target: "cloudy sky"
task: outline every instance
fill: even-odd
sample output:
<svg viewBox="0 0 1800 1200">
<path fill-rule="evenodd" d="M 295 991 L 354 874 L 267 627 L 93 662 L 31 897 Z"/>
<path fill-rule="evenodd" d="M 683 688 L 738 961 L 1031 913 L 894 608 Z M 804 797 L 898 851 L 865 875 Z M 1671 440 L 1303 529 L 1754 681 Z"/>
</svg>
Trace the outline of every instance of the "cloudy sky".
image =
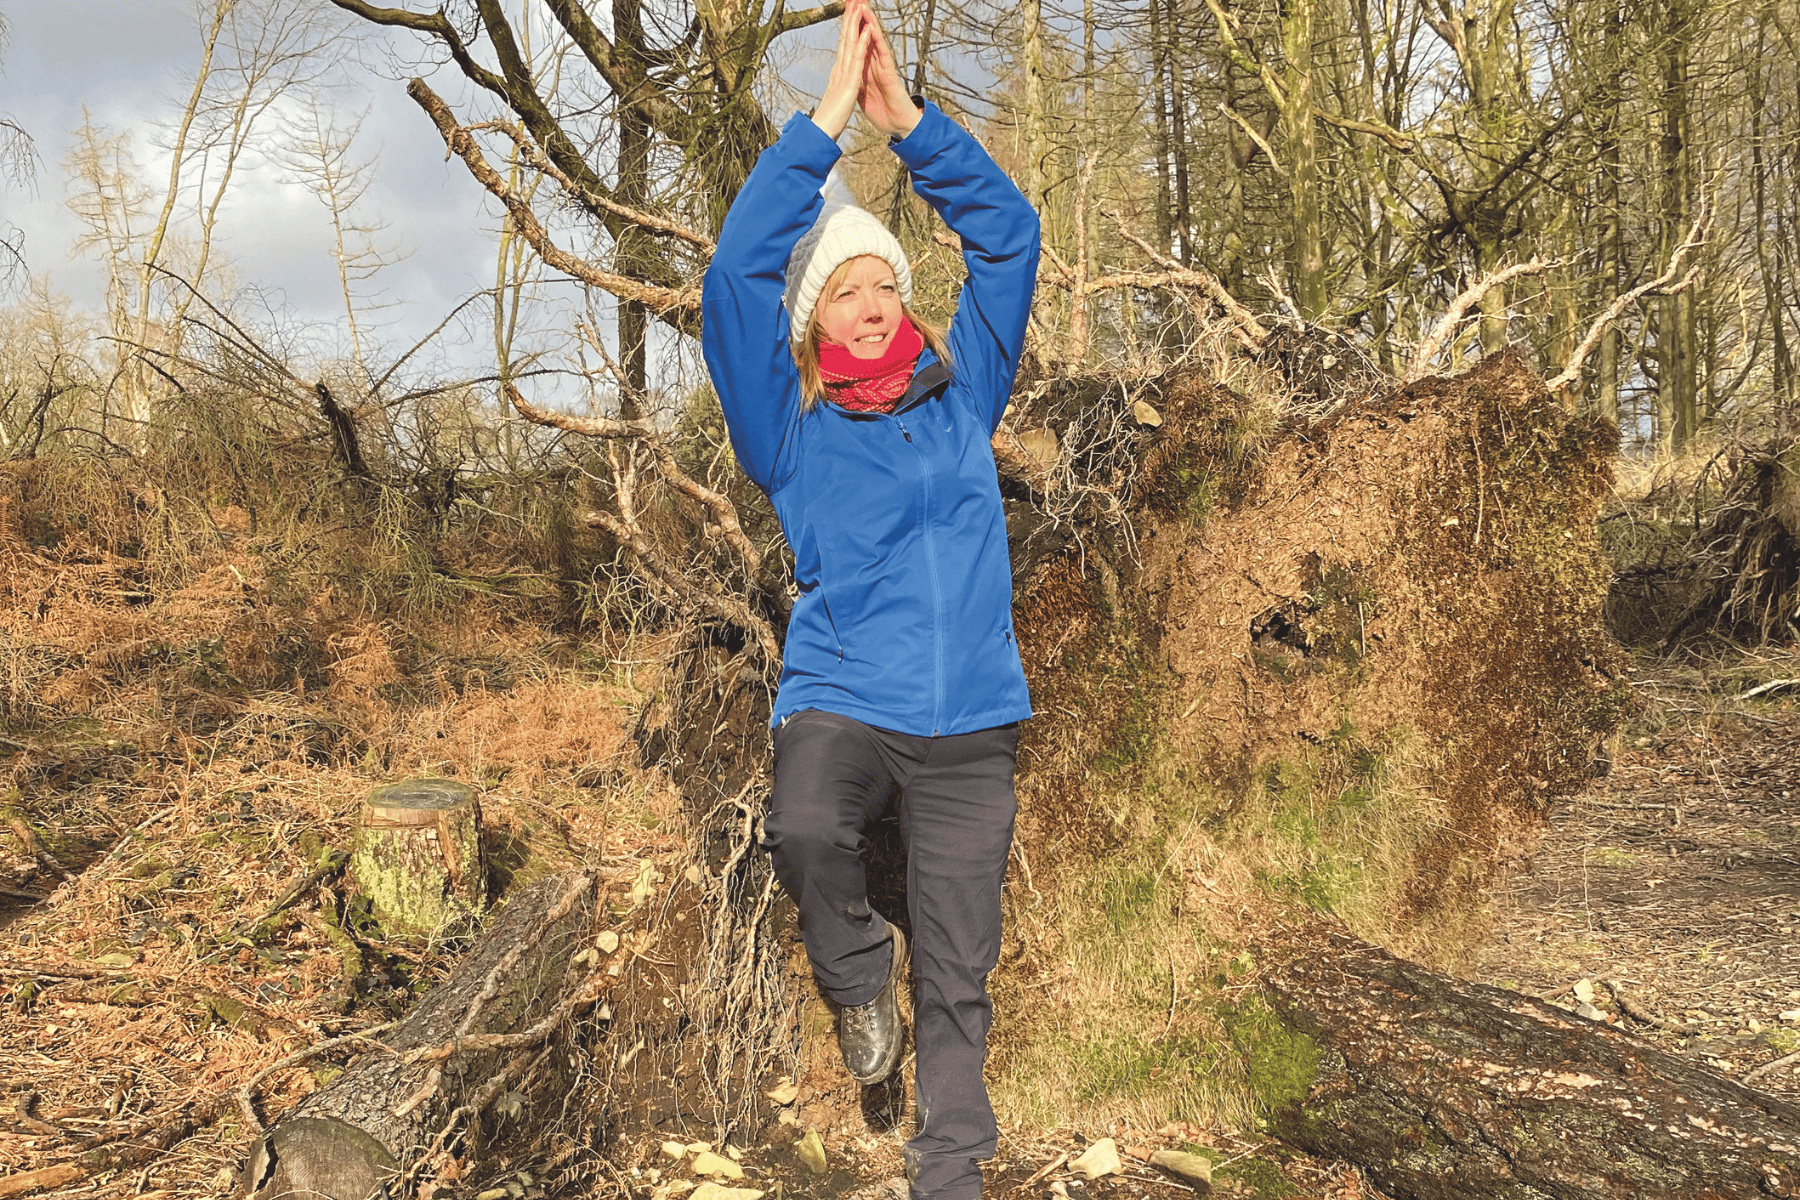
<svg viewBox="0 0 1800 1200">
<path fill-rule="evenodd" d="M 0 0 L 11 34 L 0 72 L 0 111 L 34 136 L 38 162 L 31 185 L 0 187 L 0 219 L 24 232 L 29 268 L 82 307 L 100 307 L 104 279 L 98 259 L 72 251 L 83 227 L 66 205 L 69 191 L 64 162 L 85 110 L 96 125 L 127 133 L 146 184 L 166 188 L 171 131 L 187 97 L 202 44 L 188 0 Z M 388 224 L 381 240 L 410 248 L 410 257 L 383 272 L 375 285 L 392 306 L 375 315 L 381 343 L 397 351 L 426 334 L 461 300 L 493 283 L 495 218 L 459 162 L 445 162 L 441 142 L 423 114 L 403 93 L 403 79 L 419 71 L 415 38 L 360 26 L 353 51 L 337 56 L 327 100 L 348 119 L 368 108 L 354 156 L 377 159 L 374 182 L 356 209 L 361 219 Z M 253 154 L 221 216 L 217 246 L 229 258 L 236 283 L 260 292 L 323 349 L 341 338 L 342 308 L 327 210 L 282 164 Z M 479 374 L 493 359 L 483 313 L 467 328 L 450 330 L 438 358 L 442 366 Z M 453 72 L 438 72 L 431 82 L 453 103 L 465 94 Z M 263 131 L 265 140 L 279 131 L 279 120 Z"/>
</svg>

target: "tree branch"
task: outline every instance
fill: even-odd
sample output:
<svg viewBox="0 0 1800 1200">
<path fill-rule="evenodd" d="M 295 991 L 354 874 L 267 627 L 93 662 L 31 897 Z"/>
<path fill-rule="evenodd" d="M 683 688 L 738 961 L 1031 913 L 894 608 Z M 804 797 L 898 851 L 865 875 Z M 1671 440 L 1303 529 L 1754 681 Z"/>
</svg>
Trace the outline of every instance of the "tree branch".
<svg viewBox="0 0 1800 1200">
<path fill-rule="evenodd" d="M 508 121 L 494 120 L 467 127 L 471 131 L 491 129 L 505 134 L 513 140 L 527 164 L 550 177 L 586 206 L 610 213 L 652 232 L 675 237 L 693 245 L 711 255 L 716 249 L 716 244 L 712 239 L 670 220 L 647 213 L 598 194 L 587 191 L 552 162 L 522 128 Z"/>
<path fill-rule="evenodd" d="M 605 438 L 655 438 L 659 434 L 648 419 L 624 420 L 609 418 L 581 418 L 540 408 L 526 400 L 511 383 L 503 383 L 503 390 L 509 401 L 522 417 L 534 423 L 586 436 Z"/>
<path fill-rule="evenodd" d="M 443 41 L 457 65 L 470 80 L 502 97 L 508 96 L 506 81 L 499 75 L 475 62 L 458 34 L 441 10 L 435 13 L 423 14 L 403 9 L 374 6 L 361 0 L 330 0 L 333 4 L 369 22 L 390 27 L 404 28 L 434 36 Z"/>
<path fill-rule="evenodd" d="M 1667 268 L 1660 276 L 1619 296 L 1592 325 L 1559 374 L 1546 383 L 1551 393 L 1559 393 L 1579 383 L 1585 362 L 1597 345 L 1607 328 L 1631 306 L 1646 295 L 1671 295 L 1686 289 L 1697 280 L 1701 267 L 1697 264 L 1690 268 L 1678 280 L 1685 258 L 1705 243 L 1713 212 L 1709 193 L 1687 236 L 1672 252 Z"/>
<path fill-rule="evenodd" d="M 1241 115 L 1221 101 L 1217 106 L 1219 111 L 1240 126 L 1256 146 L 1264 152 L 1272 167 L 1281 171 L 1281 165 L 1272 147 L 1262 135 Z"/>
<path fill-rule="evenodd" d="M 1245 306 L 1229 293 L 1217 278 L 1205 270 L 1181 265 L 1161 254 L 1130 230 L 1117 210 L 1103 210 L 1103 214 L 1114 221 L 1123 237 L 1163 269 L 1171 281 L 1181 286 L 1194 287 L 1203 291 L 1231 318 L 1238 328 L 1240 342 L 1252 349 L 1259 349 L 1268 336 L 1268 330 Z M 1087 285 L 1091 288 L 1098 286 L 1098 281 L 1092 281 Z"/>
<path fill-rule="evenodd" d="M 1414 352 L 1403 378 L 1404 382 L 1413 382 L 1430 374 L 1431 362 L 1469 310 L 1494 288 L 1520 276 L 1541 274 L 1560 263 L 1536 257 L 1528 261 L 1485 274 L 1452 301 L 1447 311 Z"/>
<path fill-rule="evenodd" d="M 774 24 L 774 33 L 778 35 L 806 28 L 842 16 L 845 7 L 842 0 L 833 0 L 833 2 L 816 7 L 795 12 L 782 12 Z"/>
<path fill-rule="evenodd" d="M 407 93 L 432 119 L 450 152 L 461 158 L 474 178 L 506 207 L 519 233 L 546 264 L 582 282 L 624 299 L 641 302 L 662 320 L 685 333 L 697 334 L 699 322 L 699 289 L 691 284 L 679 289 L 662 287 L 601 269 L 555 245 L 531 208 L 486 160 L 471 133 L 458 125 L 448 105 L 417 77 L 407 85 Z"/>
</svg>

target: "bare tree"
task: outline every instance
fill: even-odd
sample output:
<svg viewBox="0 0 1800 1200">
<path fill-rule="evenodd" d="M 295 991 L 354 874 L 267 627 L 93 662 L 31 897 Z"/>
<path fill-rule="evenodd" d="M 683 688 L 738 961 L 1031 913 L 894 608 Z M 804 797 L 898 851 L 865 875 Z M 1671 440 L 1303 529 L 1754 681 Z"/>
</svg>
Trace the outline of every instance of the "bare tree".
<svg viewBox="0 0 1800 1200">
<path fill-rule="evenodd" d="M 330 217 L 333 240 L 332 249 L 350 344 L 351 360 L 361 381 L 369 379 L 363 344 L 362 314 L 378 306 L 359 288 L 405 255 L 396 244 L 381 245 L 376 239 L 388 228 L 385 223 L 368 221 L 352 213 L 372 183 L 375 159 L 353 157 L 352 148 L 368 110 L 340 127 L 315 92 L 289 130 L 280 156 L 298 180 L 322 202 Z"/>
<path fill-rule="evenodd" d="M 23 127 L 6 114 L 0 112 L 0 183 L 20 185 L 30 182 L 35 173 L 36 156 L 33 140 Z M 25 267 L 23 252 L 23 232 L 7 224 L 0 227 L 0 291 L 10 287 Z M 9 26 L 4 14 L 0 12 L 0 64 L 3 64 L 9 36 Z"/>
</svg>

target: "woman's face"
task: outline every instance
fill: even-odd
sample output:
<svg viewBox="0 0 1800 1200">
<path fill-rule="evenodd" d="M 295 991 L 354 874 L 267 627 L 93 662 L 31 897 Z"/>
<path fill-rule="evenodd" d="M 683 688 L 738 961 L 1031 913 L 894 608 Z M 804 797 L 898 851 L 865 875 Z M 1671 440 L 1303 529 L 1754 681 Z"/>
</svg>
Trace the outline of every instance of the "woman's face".
<svg viewBox="0 0 1800 1200">
<path fill-rule="evenodd" d="M 895 275 L 887 261 L 879 256 L 865 255 L 853 259 L 843 281 L 822 293 L 815 309 L 815 319 L 825 339 L 846 346 L 857 359 L 873 359 L 882 357 L 902 319 L 902 303 Z"/>
</svg>

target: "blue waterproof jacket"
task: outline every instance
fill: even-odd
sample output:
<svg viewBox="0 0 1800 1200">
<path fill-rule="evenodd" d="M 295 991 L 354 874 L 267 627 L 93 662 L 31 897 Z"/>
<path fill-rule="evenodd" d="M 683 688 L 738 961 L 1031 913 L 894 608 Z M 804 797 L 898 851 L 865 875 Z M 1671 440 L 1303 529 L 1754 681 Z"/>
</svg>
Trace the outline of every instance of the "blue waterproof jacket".
<svg viewBox="0 0 1800 1200">
<path fill-rule="evenodd" d="M 810 318 L 783 308 L 785 269 L 792 249 L 823 208 L 819 191 L 841 151 L 806 115 L 796 114 L 760 159 L 728 214 L 703 287 L 703 349 L 740 465 L 771 500 L 794 554 L 798 597 L 789 622 L 775 721 L 807 707 L 844 715 L 881 728 L 918 735 L 953 735 L 1022 720 L 1032 714 L 1011 620 L 1011 577 L 1004 515 L 990 442 L 1010 394 L 1030 308 L 1039 250 L 1038 214 L 972 136 L 928 103 L 915 130 L 891 146 L 910 172 L 915 189 L 961 238 L 968 275 L 948 337 L 952 371 L 926 348 L 910 388 L 893 413 L 851 412 L 825 401 L 803 412 L 798 374 L 788 344 L 789 323 Z"/>
</svg>

